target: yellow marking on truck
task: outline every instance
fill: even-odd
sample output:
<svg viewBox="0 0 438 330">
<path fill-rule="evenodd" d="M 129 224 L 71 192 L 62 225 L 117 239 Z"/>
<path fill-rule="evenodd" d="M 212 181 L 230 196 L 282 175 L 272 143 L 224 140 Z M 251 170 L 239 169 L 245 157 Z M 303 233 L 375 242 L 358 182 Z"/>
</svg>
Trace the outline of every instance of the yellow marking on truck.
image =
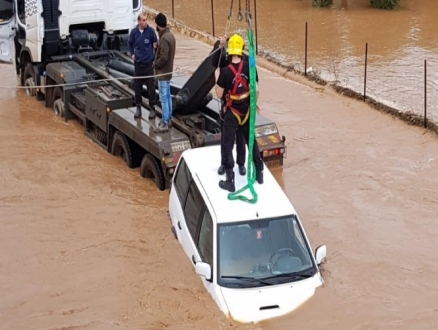
<svg viewBox="0 0 438 330">
<path fill-rule="evenodd" d="M 268 137 L 268 138 L 271 142 L 276 143 L 280 142 L 279 137 L 278 139 L 276 135 L 271 135 L 269 136 Z"/>
</svg>

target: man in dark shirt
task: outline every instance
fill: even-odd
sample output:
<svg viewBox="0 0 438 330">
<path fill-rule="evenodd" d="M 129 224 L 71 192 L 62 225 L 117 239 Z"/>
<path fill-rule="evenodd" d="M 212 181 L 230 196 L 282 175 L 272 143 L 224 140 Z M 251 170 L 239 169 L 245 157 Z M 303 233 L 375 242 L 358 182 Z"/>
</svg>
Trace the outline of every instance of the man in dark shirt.
<svg viewBox="0 0 438 330">
<path fill-rule="evenodd" d="M 220 38 L 214 45 L 213 49 L 210 53 L 211 58 L 213 66 L 221 69 L 225 67 L 229 64 L 228 58 L 225 46 L 229 39 L 225 36 Z M 245 162 L 246 153 L 245 146 L 245 139 L 243 135 L 241 130 L 236 130 L 236 140 L 237 156 L 236 162 L 239 167 L 239 171 L 240 175 L 246 175 Z M 224 134 L 222 133 L 221 138 L 221 164 L 218 170 L 218 175 L 225 175 L 224 153 L 223 138 Z M 221 125 L 222 123 L 221 131 L 223 132 L 223 116 L 224 114 L 223 103 L 222 101 L 221 118 Z M 247 62 L 247 56 L 243 53 L 242 59 Z M 220 50 L 219 47 L 223 47 L 225 49 Z"/>
<path fill-rule="evenodd" d="M 135 79 L 135 101 L 137 108 L 134 118 L 141 118 L 142 113 L 141 110 L 143 84 L 146 84 L 148 93 L 149 105 L 151 109 L 149 113 L 149 119 L 153 119 L 156 115 L 155 110 L 157 99 L 154 76 L 154 71 L 153 64 L 155 56 L 155 50 L 157 46 L 158 39 L 155 30 L 147 24 L 146 14 L 142 13 L 138 17 L 138 25 L 131 31 L 128 43 L 130 52 L 133 60 L 135 69 L 134 71 L 135 77 L 150 76 L 150 78 L 145 78 Z"/>
<path fill-rule="evenodd" d="M 241 130 L 246 140 L 249 145 L 249 131 L 250 113 L 249 109 L 250 103 L 250 95 L 249 63 L 242 60 L 244 42 L 241 36 L 234 34 L 228 41 L 227 53 L 229 58 L 230 64 L 220 70 L 220 73 L 216 75 L 217 82 L 216 89 L 216 93 L 219 98 L 223 98 L 225 102 L 224 111 L 225 109 L 223 128 L 224 163 L 226 174 L 226 179 L 219 182 L 220 187 L 231 192 L 235 192 L 234 173 L 234 161 L 232 153 L 236 134 L 236 130 Z M 259 184 L 263 184 L 263 172 L 264 166 L 256 140 L 254 136 L 253 151 L 253 158 L 256 170 L 256 179 Z M 258 83 L 258 78 L 256 73 L 256 80 Z M 259 94 L 257 89 L 257 99 Z"/>
</svg>

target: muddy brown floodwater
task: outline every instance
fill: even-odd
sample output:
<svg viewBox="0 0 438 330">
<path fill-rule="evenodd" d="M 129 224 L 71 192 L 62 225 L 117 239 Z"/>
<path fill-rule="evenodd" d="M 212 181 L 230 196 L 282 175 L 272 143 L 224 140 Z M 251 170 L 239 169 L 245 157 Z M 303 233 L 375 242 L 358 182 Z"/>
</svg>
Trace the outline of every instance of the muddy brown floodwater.
<svg viewBox="0 0 438 330">
<path fill-rule="evenodd" d="M 191 264 L 171 234 L 167 213 L 168 192 L 159 192 L 152 183 L 140 178 L 137 170 L 130 170 L 121 162 L 85 138 L 79 124 L 62 122 L 42 105 L 13 89 L 0 89 L 0 329 L 254 329 L 258 327 L 233 324 L 221 314 L 195 274 Z M 329 91 L 307 87 L 286 80 L 264 70 L 260 70 L 261 106 L 265 115 L 274 120 L 287 137 L 288 155 L 282 171 L 275 171 L 276 176 L 300 214 L 313 248 L 327 243 L 329 254 L 324 270 L 326 285 L 318 289 L 314 297 L 292 314 L 260 324 L 261 329 L 416 329 L 436 329 L 438 325 L 438 240 L 437 208 L 438 204 L 438 139 L 418 128 L 409 127 L 358 102 L 343 98 Z M 177 34 L 177 64 L 182 68 L 207 54 L 210 47 Z M 1 65 L 1 85 L 16 84 L 13 68 Z"/>
</svg>

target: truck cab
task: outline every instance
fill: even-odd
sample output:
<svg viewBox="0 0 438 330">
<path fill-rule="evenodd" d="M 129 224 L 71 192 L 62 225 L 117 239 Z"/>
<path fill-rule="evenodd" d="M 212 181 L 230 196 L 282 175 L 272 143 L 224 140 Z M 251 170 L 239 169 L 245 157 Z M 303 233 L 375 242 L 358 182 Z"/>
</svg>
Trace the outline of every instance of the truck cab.
<svg viewBox="0 0 438 330">
<path fill-rule="evenodd" d="M 67 55 L 100 50 L 113 50 L 127 51 L 130 30 L 137 25 L 137 17 L 143 8 L 140 0 L 90 0 L 85 2 L 81 0 L 62 1 L 58 0 L 1 0 L 0 5 L 0 62 L 15 63 L 17 74 L 22 77 L 21 82 L 24 86 L 26 68 L 30 72 L 26 67 L 30 62 L 34 67 L 34 75 L 42 74 L 44 67 L 54 56 Z"/>
<path fill-rule="evenodd" d="M 0 5 L 0 62 L 9 63 L 13 63 L 14 37 L 15 27 L 14 0 L 1 0 Z"/>
</svg>

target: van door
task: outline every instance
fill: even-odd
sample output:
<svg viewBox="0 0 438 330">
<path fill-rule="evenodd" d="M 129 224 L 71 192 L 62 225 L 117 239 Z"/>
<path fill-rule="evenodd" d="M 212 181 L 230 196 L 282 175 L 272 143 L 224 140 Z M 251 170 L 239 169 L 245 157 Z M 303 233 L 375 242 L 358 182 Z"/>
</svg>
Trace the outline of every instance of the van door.
<svg viewBox="0 0 438 330">
<path fill-rule="evenodd" d="M 207 280 L 202 278 L 203 283 L 205 287 L 210 293 L 215 301 L 220 305 L 213 283 L 215 282 L 215 275 L 216 269 L 214 261 L 214 226 L 212 218 L 210 212 L 206 206 L 204 209 L 199 227 L 199 231 L 198 238 L 196 242 L 197 252 L 198 252 L 196 256 L 201 261 L 209 264 L 211 268 L 212 274 L 212 280 Z"/>
<path fill-rule="evenodd" d="M 13 63 L 14 45 L 14 39 L 16 26 L 14 7 L 14 0 L 0 0 L 0 62 L 12 64 Z"/>
<path fill-rule="evenodd" d="M 195 265 L 197 261 L 200 261 L 200 257 L 196 246 L 198 241 L 199 229 L 200 224 L 202 220 L 203 214 L 205 207 L 205 203 L 195 181 L 193 179 L 190 184 L 185 205 L 183 210 L 184 214 L 184 220 L 182 234 L 184 236 L 184 240 L 188 242 L 185 248 L 188 255 L 192 262 L 193 266 Z"/>
<path fill-rule="evenodd" d="M 170 189 L 169 206 L 169 214 L 171 218 L 173 227 L 179 241 L 188 257 L 191 258 L 191 243 L 189 237 L 187 234 L 188 229 L 185 223 L 184 209 L 192 178 L 191 173 L 183 157 L 179 161 L 173 179 L 172 185 Z"/>
</svg>

